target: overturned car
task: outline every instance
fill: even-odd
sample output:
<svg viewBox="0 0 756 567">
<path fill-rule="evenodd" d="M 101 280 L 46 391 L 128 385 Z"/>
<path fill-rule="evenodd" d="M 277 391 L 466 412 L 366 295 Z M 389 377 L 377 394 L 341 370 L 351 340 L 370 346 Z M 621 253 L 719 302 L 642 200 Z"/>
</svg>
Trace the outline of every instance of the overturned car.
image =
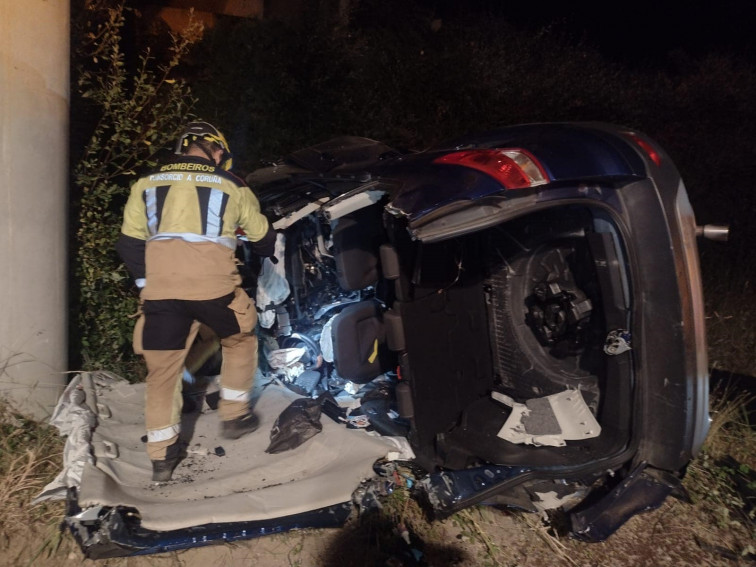
<svg viewBox="0 0 756 567">
<path fill-rule="evenodd" d="M 562 508 L 570 513 L 573 535 L 587 541 L 603 541 L 635 513 L 654 508 L 678 489 L 686 467 L 701 446 L 708 429 L 708 382 L 703 305 L 696 244 L 697 228 L 681 177 L 663 149 L 642 133 L 604 124 L 565 123 L 516 126 L 452 141 L 422 153 L 402 153 L 373 140 L 346 136 L 296 152 L 281 162 L 254 172 L 246 179 L 278 234 L 277 263 L 248 257 L 246 283 L 260 310 L 261 381 L 275 385 L 260 394 L 263 430 L 294 397 L 329 400 L 322 432 L 281 455 L 290 460 L 261 472 L 253 468 L 266 459 L 268 439 L 234 442 L 251 443 L 233 481 L 213 467 L 212 488 L 187 492 L 186 484 L 198 481 L 185 474 L 182 488 L 149 488 L 149 467 L 136 439 L 125 437 L 122 421 L 141 427 L 130 411 L 113 409 L 129 397 L 127 386 L 91 386 L 87 403 L 97 416 L 93 432 L 94 459 L 86 466 L 79 490 L 70 490 L 67 522 L 89 557 L 150 553 L 251 537 L 298 527 L 340 525 L 366 492 L 363 481 L 392 469 L 386 453 L 412 473 L 412 491 L 433 517 L 444 518 L 467 506 L 483 503 L 535 511 Z M 230 452 L 219 447 L 189 454 L 212 460 Z M 144 462 L 144 479 L 134 480 L 141 466 L 118 463 L 131 454 Z M 290 476 L 311 484 L 300 492 L 284 487 Z M 380 437 L 404 441 L 394 452 L 380 444 Z M 170 502 L 181 521 L 159 511 L 161 502 Z M 231 485 L 232 506 L 221 493 L 224 482 Z M 197 420 L 194 437 L 210 436 Z M 321 465 L 302 465 L 310 453 Z M 296 504 L 286 505 L 287 496 L 296 492 Z M 331 482 L 342 490 L 327 493 Z"/>
</svg>

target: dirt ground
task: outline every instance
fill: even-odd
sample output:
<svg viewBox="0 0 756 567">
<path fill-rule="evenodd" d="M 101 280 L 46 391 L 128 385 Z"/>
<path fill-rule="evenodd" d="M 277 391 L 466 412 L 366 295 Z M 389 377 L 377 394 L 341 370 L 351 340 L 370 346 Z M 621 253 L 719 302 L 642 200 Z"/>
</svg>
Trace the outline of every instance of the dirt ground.
<svg viewBox="0 0 756 567">
<path fill-rule="evenodd" d="M 54 528 L 18 530 L 11 541 L 0 542 L 0 565 L 16 566 L 163 567 L 261 566 L 266 567 L 363 567 L 424 565 L 437 567 L 454 566 L 505 566 L 509 567 L 574 566 L 648 567 L 685 565 L 735 567 L 756 565 L 750 550 L 756 543 L 742 540 L 750 531 L 733 518 L 734 524 L 713 525 L 698 506 L 670 499 L 658 510 L 634 517 L 606 542 L 594 544 L 581 543 L 566 536 L 556 536 L 553 527 L 546 525 L 538 515 L 481 507 L 462 512 L 445 521 L 428 524 L 416 517 L 407 517 L 410 546 L 406 545 L 394 526 L 384 519 L 354 520 L 341 529 L 295 531 L 231 544 L 214 545 L 177 552 L 138 557 L 91 560 L 85 558 L 71 536 Z"/>
</svg>

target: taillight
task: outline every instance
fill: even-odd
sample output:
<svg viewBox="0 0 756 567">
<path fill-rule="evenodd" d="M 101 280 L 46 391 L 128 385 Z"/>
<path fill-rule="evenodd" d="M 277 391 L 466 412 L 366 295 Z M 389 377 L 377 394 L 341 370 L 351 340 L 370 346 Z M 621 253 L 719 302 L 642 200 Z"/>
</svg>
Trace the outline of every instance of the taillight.
<svg viewBox="0 0 756 567">
<path fill-rule="evenodd" d="M 454 152 L 435 159 L 433 163 L 440 163 L 464 166 L 481 171 L 493 177 L 507 189 L 518 189 L 532 187 L 548 183 L 549 179 L 543 168 L 531 154 L 521 149 L 474 149 Z"/>
<path fill-rule="evenodd" d="M 624 133 L 639 147 L 643 150 L 646 155 L 659 167 L 661 161 L 661 157 L 655 149 L 647 142 L 635 134 L 631 132 Z"/>
</svg>

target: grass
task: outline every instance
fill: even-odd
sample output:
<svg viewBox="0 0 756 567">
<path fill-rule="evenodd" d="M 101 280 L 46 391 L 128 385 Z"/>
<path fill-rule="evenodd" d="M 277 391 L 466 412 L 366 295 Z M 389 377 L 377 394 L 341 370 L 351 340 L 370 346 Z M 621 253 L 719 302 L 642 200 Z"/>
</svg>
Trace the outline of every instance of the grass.
<svg viewBox="0 0 756 567">
<path fill-rule="evenodd" d="M 700 243 L 702 276 L 704 288 L 709 365 L 712 370 L 744 375 L 748 377 L 756 377 L 756 327 L 753 323 L 756 312 L 756 264 L 742 260 L 752 256 L 752 251 L 742 243 L 713 243 L 704 241 Z"/>
<path fill-rule="evenodd" d="M 44 486 L 56 476 L 61 466 L 63 442 L 54 428 L 24 418 L 11 411 L 4 403 L 0 403 L 0 500 L 3 504 L 0 508 L 0 550 L 4 550 L 0 555 L 0 562 L 8 560 L 10 565 L 32 565 L 42 555 L 52 556 L 64 549 L 68 552 L 73 549 L 73 542 L 69 540 L 65 546 L 59 526 L 65 510 L 61 502 L 32 505 L 31 500 L 40 493 Z M 28 543 L 31 534 L 34 547 L 15 545 L 17 539 Z"/>
<path fill-rule="evenodd" d="M 756 327 L 753 323 L 754 312 L 751 306 L 756 305 L 756 289 L 746 281 L 740 293 L 732 294 L 708 294 L 707 299 L 707 331 L 709 346 L 710 367 L 714 370 L 724 371 L 753 377 L 756 376 Z"/>
<path fill-rule="evenodd" d="M 699 543 L 713 549 L 725 550 L 734 556 L 756 555 L 756 488 L 756 436 L 746 409 L 754 402 L 755 396 L 745 393 L 732 394 L 725 388 L 715 396 L 711 411 L 712 419 L 710 434 L 701 453 L 695 461 L 691 463 L 685 483 L 694 501 L 694 505 L 716 530 L 697 534 Z"/>
</svg>

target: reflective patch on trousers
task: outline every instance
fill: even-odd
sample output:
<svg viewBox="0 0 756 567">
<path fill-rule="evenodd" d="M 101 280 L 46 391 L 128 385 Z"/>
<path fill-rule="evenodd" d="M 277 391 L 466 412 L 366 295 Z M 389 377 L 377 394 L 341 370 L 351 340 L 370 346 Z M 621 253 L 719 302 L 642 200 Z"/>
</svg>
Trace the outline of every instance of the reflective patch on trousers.
<svg viewBox="0 0 756 567">
<path fill-rule="evenodd" d="M 180 425 L 176 424 L 165 428 L 153 430 L 148 430 L 147 435 L 147 440 L 152 443 L 164 441 L 168 440 L 174 437 L 178 436 L 180 429 Z"/>
<path fill-rule="evenodd" d="M 221 388 L 220 395 L 223 400 L 237 402 L 245 402 L 249 401 L 250 397 L 248 392 L 246 391 L 230 389 L 231 388 Z"/>
</svg>

